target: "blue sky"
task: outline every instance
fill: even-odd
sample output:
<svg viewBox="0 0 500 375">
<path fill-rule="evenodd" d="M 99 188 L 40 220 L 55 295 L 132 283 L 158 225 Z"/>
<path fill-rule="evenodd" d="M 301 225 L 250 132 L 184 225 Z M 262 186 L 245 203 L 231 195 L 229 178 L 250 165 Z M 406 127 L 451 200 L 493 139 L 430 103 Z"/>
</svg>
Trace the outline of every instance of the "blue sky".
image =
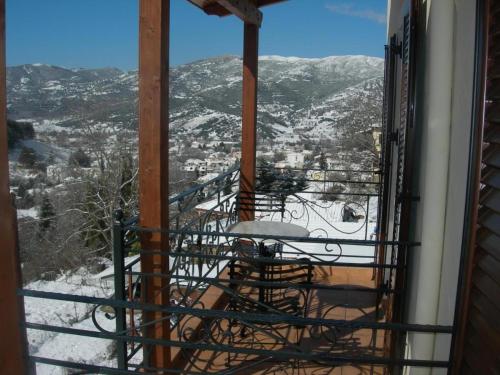
<svg viewBox="0 0 500 375">
<path fill-rule="evenodd" d="M 7 0 L 7 64 L 14 65 L 37 62 L 70 67 L 99 67 L 112 66 L 127 70 L 137 68 L 138 36 L 138 0 Z M 382 57 L 386 29 L 385 22 L 386 0 L 291 0 L 285 3 L 263 8 L 264 20 L 260 36 L 260 54 L 308 57 L 320 57 L 333 55 L 360 54 Z M 185 0 L 171 0 L 171 64 L 176 65 L 207 57 L 227 54 L 242 55 L 242 22 L 234 17 L 221 18 L 208 16 Z"/>
</svg>

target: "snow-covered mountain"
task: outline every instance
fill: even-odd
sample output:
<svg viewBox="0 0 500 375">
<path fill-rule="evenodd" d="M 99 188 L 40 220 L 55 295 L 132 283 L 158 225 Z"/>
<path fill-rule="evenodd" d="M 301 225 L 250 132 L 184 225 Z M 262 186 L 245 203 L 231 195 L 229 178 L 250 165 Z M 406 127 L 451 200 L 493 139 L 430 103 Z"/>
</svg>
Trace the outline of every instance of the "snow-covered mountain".
<svg viewBox="0 0 500 375">
<path fill-rule="evenodd" d="M 382 94 L 383 59 L 363 56 L 341 56 L 313 59 L 273 56 L 261 56 L 259 66 L 259 128 L 260 136 L 273 139 L 308 138 L 334 138 L 343 128 L 351 126 L 354 121 L 368 128 L 379 122 Z M 67 69 L 48 65 L 34 64 L 8 68 L 7 76 L 9 116 L 14 119 L 30 119 L 36 122 L 35 129 L 44 131 L 77 128 L 87 123 L 101 123 L 135 129 L 137 125 L 137 99 L 138 83 L 136 71 L 124 72 L 114 68 L 96 69 Z M 242 59 L 234 56 L 222 56 L 178 66 L 171 68 L 170 102 L 171 130 L 173 135 L 192 134 L 215 139 L 239 139 L 240 132 Z"/>
</svg>

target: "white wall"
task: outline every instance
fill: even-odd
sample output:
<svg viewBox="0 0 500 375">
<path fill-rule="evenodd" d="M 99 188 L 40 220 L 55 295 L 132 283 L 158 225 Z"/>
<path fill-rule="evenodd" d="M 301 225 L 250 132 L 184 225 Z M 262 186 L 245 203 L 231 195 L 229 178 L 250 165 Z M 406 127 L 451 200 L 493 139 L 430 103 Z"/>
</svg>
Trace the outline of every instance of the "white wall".
<svg viewBox="0 0 500 375">
<path fill-rule="evenodd" d="M 409 323 L 426 324 L 435 324 L 439 305 L 439 290 L 444 240 L 447 192 L 451 125 L 453 61 L 453 0 L 427 0 L 426 7 L 427 21 L 424 25 L 424 52 L 424 61 L 420 60 L 424 65 L 418 72 L 425 73 L 417 78 L 417 84 L 420 88 L 420 110 L 417 115 L 416 127 L 420 129 L 416 156 L 419 160 L 415 183 L 420 200 L 415 209 L 414 236 L 422 245 L 411 250 L 409 275 L 408 306 L 407 315 Z M 408 338 L 408 347 L 411 357 L 415 359 L 432 359 L 434 350 L 434 336 L 430 334 L 421 334 L 409 333 Z M 428 374 L 431 370 L 423 368 L 412 368 L 410 374 Z"/>
<path fill-rule="evenodd" d="M 450 138 L 451 142 L 448 178 L 447 205 L 443 256 L 437 324 L 449 325 L 453 324 L 453 319 L 457 289 L 457 283 L 462 241 L 462 232 L 464 221 L 467 174 L 468 154 L 472 120 L 474 57 L 475 39 L 475 26 L 476 8 L 475 1 L 465 0 L 455 0 L 454 15 L 455 26 L 454 45 L 454 66 L 451 133 Z M 434 358 L 438 360 L 444 360 L 448 358 L 450 343 L 450 335 L 439 335 L 436 339 L 434 351 Z M 434 373 L 447 373 L 434 371 Z"/>
<path fill-rule="evenodd" d="M 422 242 L 421 247 L 410 250 L 407 319 L 410 323 L 451 325 L 453 321 L 462 236 L 471 118 L 475 22 L 475 1 L 465 0 L 428 0 L 424 3 L 425 13 L 420 38 L 417 85 L 420 99 L 417 103 L 417 130 L 418 143 L 415 168 L 413 172 L 416 191 L 421 201 L 415 205 L 413 231 L 414 240 Z M 450 335 L 409 334 L 407 344 L 407 358 L 448 360 Z M 401 0 L 389 1 L 389 36 L 398 30 L 404 10 Z M 445 374 L 447 370 L 434 370 L 418 368 L 406 368 L 405 374 Z"/>
</svg>

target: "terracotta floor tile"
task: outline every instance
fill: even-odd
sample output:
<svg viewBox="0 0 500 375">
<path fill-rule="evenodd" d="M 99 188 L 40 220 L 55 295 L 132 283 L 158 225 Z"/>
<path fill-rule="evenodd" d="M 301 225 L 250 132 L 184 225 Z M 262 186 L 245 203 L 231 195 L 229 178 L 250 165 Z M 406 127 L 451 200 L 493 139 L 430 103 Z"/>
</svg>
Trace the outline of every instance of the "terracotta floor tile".
<svg viewBox="0 0 500 375">
<path fill-rule="evenodd" d="M 385 331 L 381 330 L 375 331 L 368 328 L 357 328 L 341 326 L 329 327 L 319 325 L 312 327 L 300 327 L 275 325 L 271 328 L 263 326 L 255 331 L 249 328 L 244 338 L 237 329 L 231 342 L 225 341 L 224 344 L 237 347 L 278 351 L 283 350 L 292 350 L 326 352 L 334 356 L 365 356 L 382 355 Z M 236 354 L 218 353 L 211 351 L 194 351 L 186 359 L 184 370 L 204 374 L 223 372 L 230 369 L 236 374 L 283 374 L 340 375 L 361 374 L 380 375 L 384 373 L 382 367 L 360 366 L 340 366 L 322 365 L 315 362 L 298 361 L 294 359 L 287 361 L 280 361 L 275 358 L 246 354 Z M 352 321 L 358 322 L 367 321 L 373 322 L 377 321 L 375 304 L 376 294 L 358 291 L 314 289 L 310 293 L 308 317 Z M 367 268 L 316 267 L 314 271 L 314 282 L 323 285 L 364 287 L 373 289 L 372 270 Z M 204 300 L 205 309 L 211 305 L 208 296 Z M 256 293 L 250 288 L 246 288 L 244 293 Z M 288 346 L 284 345 L 280 336 L 288 340 Z M 300 345 L 292 347 L 298 340 Z"/>
</svg>

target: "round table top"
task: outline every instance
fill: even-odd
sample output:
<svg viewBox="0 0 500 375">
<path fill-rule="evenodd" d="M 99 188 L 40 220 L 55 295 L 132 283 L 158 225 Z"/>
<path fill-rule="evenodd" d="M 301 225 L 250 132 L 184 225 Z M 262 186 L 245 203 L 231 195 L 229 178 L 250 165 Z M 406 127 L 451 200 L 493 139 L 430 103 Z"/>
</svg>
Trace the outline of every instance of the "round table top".
<svg viewBox="0 0 500 375">
<path fill-rule="evenodd" d="M 242 221 L 234 224 L 227 228 L 227 232 L 242 234 L 247 234 L 253 237 L 258 237 L 258 235 L 274 236 L 297 237 L 309 237 L 310 232 L 305 228 L 295 224 L 271 221 Z"/>
</svg>

